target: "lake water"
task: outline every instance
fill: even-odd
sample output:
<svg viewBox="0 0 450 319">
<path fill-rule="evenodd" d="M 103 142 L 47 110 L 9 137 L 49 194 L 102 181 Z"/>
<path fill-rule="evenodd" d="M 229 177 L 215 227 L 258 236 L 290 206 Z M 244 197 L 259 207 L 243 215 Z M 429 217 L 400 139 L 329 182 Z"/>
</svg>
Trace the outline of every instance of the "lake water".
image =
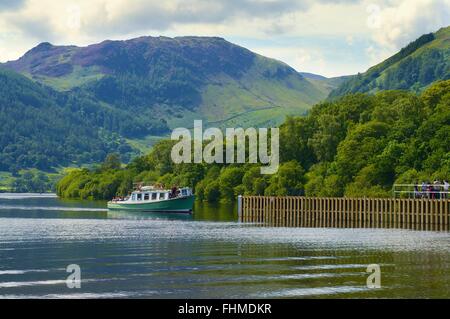
<svg viewBox="0 0 450 319">
<path fill-rule="evenodd" d="M 176 215 L 169 218 L 160 215 L 116 213 L 107 212 L 105 202 L 63 201 L 52 196 L 0 194 L 0 298 L 258 298 L 450 298 L 450 234 L 446 232 L 422 232 L 409 230 L 298 228 L 274 228 L 240 224 L 233 206 L 214 206 L 196 205 L 194 216 Z M 81 269 L 81 288 L 69 289 L 66 284 L 66 266 L 77 263 Z M 368 275 L 365 270 L 369 264 L 379 264 L 381 271 L 381 289 L 368 289 L 366 282 Z"/>
</svg>

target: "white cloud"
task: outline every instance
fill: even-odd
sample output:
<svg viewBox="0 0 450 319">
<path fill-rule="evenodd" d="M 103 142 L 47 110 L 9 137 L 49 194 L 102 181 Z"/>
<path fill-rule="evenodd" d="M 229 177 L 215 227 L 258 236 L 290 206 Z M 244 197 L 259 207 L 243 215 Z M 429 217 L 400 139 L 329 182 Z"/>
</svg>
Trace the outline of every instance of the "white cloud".
<svg viewBox="0 0 450 319">
<path fill-rule="evenodd" d="M 179 36 L 188 35 L 219 36 L 227 38 L 245 38 L 257 40 L 263 44 L 248 47 L 261 53 L 283 61 L 302 71 L 320 72 L 327 75 L 345 74 L 353 72 L 358 68 L 377 62 L 383 57 L 394 52 L 423 33 L 434 31 L 449 22 L 449 0 L 240 0 L 169 0 L 31 0 L 23 1 L 0 0 L 0 61 L 15 59 L 40 42 L 47 41 L 57 44 L 86 45 L 108 39 L 123 39 L 144 35 L 156 35 Z M 296 39 L 305 37 L 323 39 L 333 37 L 341 40 L 333 42 L 337 50 L 347 50 L 350 57 L 359 49 L 366 60 L 355 60 L 353 64 L 338 58 L 330 58 L 326 51 L 335 50 L 327 46 L 306 47 L 301 42 L 286 46 L 285 41 L 277 45 L 279 39 Z M 356 40 L 363 38 L 371 42 L 362 48 L 357 47 Z M 271 45 L 263 43 L 271 40 Z"/>
<path fill-rule="evenodd" d="M 372 45 L 371 45 L 366 48 L 366 53 L 369 59 L 369 65 L 372 66 L 377 64 L 386 59 L 392 55 L 392 51 L 388 49 L 384 48 L 376 47 Z"/>
<path fill-rule="evenodd" d="M 435 31 L 441 27 L 447 26 L 450 20 L 450 0 L 406 0 L 392 1 L 387 0 L 376 3 L 371 3 L 366 6 L 369 13 L 368 23 L 371 28 L 372 37 L 375 43 L 383 49 L 389 49 L 393 52 L 403 47 L 423 34 Z"/>
</svg>

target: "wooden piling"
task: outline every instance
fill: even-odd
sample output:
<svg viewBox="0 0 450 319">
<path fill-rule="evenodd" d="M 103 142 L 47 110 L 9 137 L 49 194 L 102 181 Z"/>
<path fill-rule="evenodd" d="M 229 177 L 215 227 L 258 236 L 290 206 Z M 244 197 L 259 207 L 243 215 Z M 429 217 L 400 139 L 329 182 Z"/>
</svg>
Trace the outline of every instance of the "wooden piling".
<svg viewBox="0 0 450 319">
<path fill-rule="evenodd" d="M 264 196 L 238 196 L 238 214 L 240 222 L 251 223 L 260 223 L 273 226 L 292 227 L 362 227 L 378 228 L 382 227 L 407 228 L 419 230 L 449 230 L 450 222 L 450 199 L 409 199 L 387 198 L 378 199 L 366 198 L 328 198 L 298 197 L 288 196 L 284 197 Z"/>
</svg>

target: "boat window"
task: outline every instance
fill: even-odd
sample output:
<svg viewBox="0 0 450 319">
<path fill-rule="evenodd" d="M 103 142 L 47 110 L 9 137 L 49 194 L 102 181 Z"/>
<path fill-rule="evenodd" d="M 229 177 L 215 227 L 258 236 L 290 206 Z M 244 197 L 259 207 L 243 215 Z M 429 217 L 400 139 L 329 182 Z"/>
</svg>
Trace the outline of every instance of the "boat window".
<svg viewBox="0 0 450 319">
<path fill-rule="evenodd" d="M 136 194 L 132 194 L 132 201 L 136 201 Z"/>
<path fill-rule="evenodd" d="M 184 188 L 181 192 L 182 196 L 186 196 L 187 194 L 187 190 L 185 189 Z"/>
<path fill-rule="evenodd" d="M 137 199 L 138 201 L 142 200 L 142 194 L 140 193 L 137 194 Z"/>
<path fill-rule="evenodd" d="M 156 200 L 157 198 L 157 193 L 150 193 L 152 194 L 151 198 L 152 200 Z"/>
<path fill-rule="evenodd" d="M 159 193 L 159 198 L 160 200 L 164 199 L 164 193 Z"/>
<path fill-rule="evenodd" d="M 144 196 L 144 200 L 149 200 L 149 196 L 150 198 L 149 193 L 145 193 Z"/>
</svg>

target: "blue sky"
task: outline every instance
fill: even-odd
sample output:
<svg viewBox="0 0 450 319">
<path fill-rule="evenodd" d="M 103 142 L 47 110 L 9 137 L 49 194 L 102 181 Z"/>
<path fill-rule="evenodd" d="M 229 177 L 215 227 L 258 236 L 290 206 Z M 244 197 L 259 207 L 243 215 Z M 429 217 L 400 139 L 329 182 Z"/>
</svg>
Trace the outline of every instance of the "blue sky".
<svg viewBox="0 0 450 319">
<path fill-rule="evenodd" d="M 385 59 L 422 34 L 435 31 L 448 25 L 450 18 L 450 0 L 214 0 L 77 0 L 0 0 L 0 62 L 16 59 L 38 43 L 46 41 L 61 45 L 73 44 L 82 46 L 110 39 L 124 39 L 145 35 L 181 36 L 186 35 L 219 36 L 260 54 L 283 61 L 301 72 L 310 72 L 328 76 L 336 76 L 363 72 L 369 67 Z"/>
</svg>

